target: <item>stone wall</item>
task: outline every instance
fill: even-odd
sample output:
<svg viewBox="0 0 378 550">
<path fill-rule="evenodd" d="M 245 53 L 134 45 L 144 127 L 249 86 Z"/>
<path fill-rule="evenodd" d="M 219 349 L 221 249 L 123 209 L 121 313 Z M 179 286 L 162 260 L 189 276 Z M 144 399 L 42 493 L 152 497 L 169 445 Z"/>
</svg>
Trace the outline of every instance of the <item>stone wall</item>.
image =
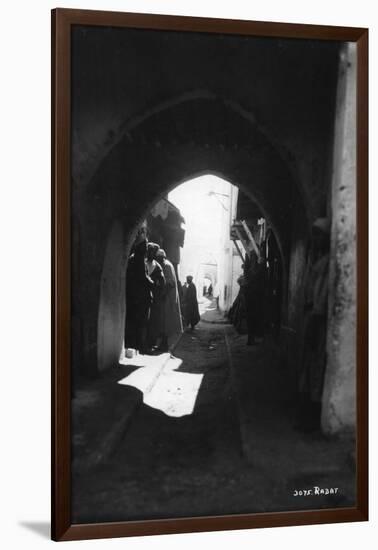
<svg viewBox="0 0 378 550">
<path fill-rule="evenodd" d="M 332 219 L 330 269 L 328 339 L 327 350 L 327 365 L 323 398 L 322 423 L 324 431 L 331 434 L 354 431 L 356 423 L 356 260 L 356 80 L 356 48 L 354 44 L 347 44 L 342 51 L 341 58 L 336 117 L 332 191 Z"/>
</svg>

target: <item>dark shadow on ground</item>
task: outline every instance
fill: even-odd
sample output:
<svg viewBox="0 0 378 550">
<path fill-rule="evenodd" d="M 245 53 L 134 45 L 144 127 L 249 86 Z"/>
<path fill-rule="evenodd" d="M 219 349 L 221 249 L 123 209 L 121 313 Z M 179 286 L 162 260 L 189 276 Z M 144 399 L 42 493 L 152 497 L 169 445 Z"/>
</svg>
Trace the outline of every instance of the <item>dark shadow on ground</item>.
<svg viewBox="0 0 378 550">
<path fill-rule="evenodd" d="M 139 407 L 117 450 L 107 461 L 92 472 L 84 472 L 73 479 L 73 523 L 249 513 L 349 507 L 354 505 L 354 470 L 347 462 L 348 443 L 327 440 L 322 434 L 303 435 L 295 431 L 292 425 L 292 397 L 287 372 L 282 366 L 278 347 L 268 340 L 258 347 L 245 346 L 245 337 L 237 336 L 231 326 L 206 323 L 201 321 L 194 331 L 185 332 L 174 354 L 183 361 L 178 371 L 204 375 L 192 414 L 177 418 L 169 417 L 161 411 L 144 405 Z M 339 487 L 339 494 L 323 494 L 315 497 L 295 496 L 295 491 L 314 487 Z"/>
</svg>

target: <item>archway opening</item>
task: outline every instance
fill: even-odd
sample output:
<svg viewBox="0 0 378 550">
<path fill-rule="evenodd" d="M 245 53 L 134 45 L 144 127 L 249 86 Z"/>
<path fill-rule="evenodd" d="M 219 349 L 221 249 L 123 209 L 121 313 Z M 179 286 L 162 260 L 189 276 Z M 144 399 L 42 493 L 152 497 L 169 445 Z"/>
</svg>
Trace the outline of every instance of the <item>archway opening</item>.
<svg viewBox="0 0 378 550">
<path fill-rule="evenodd" d="M 290 326 L 299 307 L 287 307 L 294 302 L 289 281 L 289 268 L 294 270 L 290 277 L 300 279 L 304 269 L 304 249 L 308 228 L 306 207 L 292 170 L 261 128 L 256 124 L 254 116 L 232 102 L 223 100 L 211 95 L 193 94 L 165 104 L 129 127 L 125 124 L 123 131 L 99 167 L 92 181 L 90 195 L 83 189 L 82 201 L 88 206 L 88 217 L 101 220 L 101 226 L 86 224 L 90 232 L 93 226 L 93 234 L 85 235 L 85 240 L 95 243 L 90 255 L 85 252 L 84 273 L 77 274 L 84 280 L 89 272 L 94 284 L 88 290 L 88 313 L 82 333 L 88 340 L 87 363 L 101 371 L 117 363 L 125 330 L 118 318 L 124 317 L 124 296 L 126 267 L 132 246 L 139 228 L 147 216 L 159 218 L 151 215 L 158 204 L 169 200 L 170 193 L 186 182 L 205 175 L 219 178 L 237 187 L 239 204 L 236 221 L 247 221 L 243 204 L 252 209 L 254 220 L 266 220 L 265 237 L 269 228 L 274 236 L 280 267 L 281 290 L 278 294 L 280 313 L 276 317 Z M 220 267 L 211 256 L 203 262 L 197 283 L 207 267 L 215 272 L 213 285 L 225 310 L 230 308 L 238 286 L 234 281 L 233 288 L 226 288 L 222 281 L 215 280 Z M 120 259 L 116 261 L 113 254 L 107 254 L 114 222 L 123 225 L 123 245 Z M 89 296 L 98 295 L 97 339 L 92 336 L 93 312 L 96 303 Z M 214 205 L 221 199 L 221 195 L 214 194 L 207 197 Z M 110 268 L 104 264 L 104 258 L 113 258 Z M 98 239 L 99 232 L 107 237 L 107 243 Z M 247 238 L 244 227 L 239 227 L 243 236 Z M 98 269 L 103 261 L 100 274 Z"/>
<path fill-rule="evenodd" d="M 267 335 L 278 335 L 282 292 L 282 264 L 273 230 L 256 203 L 250 200 L 236 185 L 213 174 L 204 174 L 179 184 L 164 197 L 157 201 L 132 233 L 126 278 L 126 308 L 124 345 L 119 364 L 135 369 L 118 383 L 135 387 L 143 391 L 145 403 L 164 412 L 170 416 L 180 416 L 193 413 L 203 377 L 203 372 L 188 372 L 181 357 L 192 340 L 198 363 L 202 362 L 205 355 L 196 346 L 198 339 L 217 355 L 217 345 L 213 341 L 214 334 L 222 341 L 224 331 L 233 326 L 246 339 L 238 345 L 259 345 Z M 151 391 L 151 383 L 158 376 L 159 380 Z"/>
<path fill-rule="evenodd" d="M 96 407 L 87 407 L 88 427 L 99 434 L 93 455 L 97 457 L 107 442 L 111 424 L 119 431 L 120 417 L 128 410 L 123 440 L 103 470 L 96 470 L 79 489 L 73 484 L 73 496 L 86 493 L 88 515 L 72 514 L 81 523 L 95 517 L 113 521 L 146 518 L 170 517 L 194 511 L 199 515 L 287 510 L 293 507 L 291 488 L 303 486 L 320 471 L 327 472 L 324 481 L 346 488 L 336 506 L 353 505 L 353 491 L 346 482 L 342 447 L 317 438 L 321 403 L 337 432 L 352 414 L 353 388 L 353 364 L 339 352 L 341 344 L 350 352 L 354 334 L 352 325 L 340 322 L 340 304 L 353 308 L 353 292 L 344 303 L 346 280 L 353 289 L 353 225 L 345 224 L 353 199 L 353 120 L 356 59 L 345 50 L 339 72 L 345 83 L 338 92 L 341 101 L 335 100 L 339 43 L 326 41 L 250 39 L 244 36 L 149 31 L 77 27 L 73 44 L 72 175 L 73 254 L 72 269 L 73 308 L 72 373 L 87 371 L 97 379 L 85 386 L 83 405 L 91 395 L 99 398 Z M 200 322 L 188 326 L 173 350 L 174 336 L 168 337 L 168 350 L 130 357 L 150 361 L 151 365 L 118 365 L 129 308 L 127 274 L 138 237 L 149 230 L 148 239 L 163 248 L 181 285 L 192 274 Z M 231 242 L 237 263 L 245 265 L 236 281 L 225 274 L 217 251 L 222 237 L 195 266 L 184 267 L 185 239 L 178 260 L 150 222 L 167 221 L 156 210 L 179 212 L 185 220 L 177 229 L 189 234 L 188 214 L 180 209 L 170 192 L 196 177 L 214 175 L 237 187 L 238 202 Z M 329 290 L 333 292 L 328 308 L 323 291 L 314 299 L 314 290 L 326 290 L 326 247 L 311 251 L 312 226 L 315 220 L 332 217 L 333 234 Z M 247 345 L 248 322 L 243 312 L 253 293 L 258 296 L 250 324 L 268 315 L 256 345 Z M 249 271 L 256 273 L 263 264 L 264 293 L 255 292 L 260 283 L 248 288 Z M 226 216 L 227 192 L 217 189 L 208 197 Z M 93 55 L 93 44 L 100 44 L 105 39 L 97 53 L 106 61 L 106 80 Z M 327 347 L 322 342 L 326 325 L 323 311 L 333 312 Z M 328 383 L 320 404 L 319 388 L 326 358 Z M 76 426 L 83 426 L 82 416 L 73 408 L 72 423 L 76 441 Z M 307 498 L 306 507 L 328 507 L 330 502 Z M 259 248 L 246 259 L 251 233 Z M 300 433 L 316 428 L 314 440 Z M 104 504 L 104 494 L 114 504 L 112 512 Z M 171 65 L 176 69 L 161 76 L 161 68 Z M 135 398 L 139 406 L 142 392 L 146 406 L 131 407 Z M 277 498 L 272 499 L 270 486 L 274 485 Z M 162 399 L 162 391 L 175 399 Z"/>
</svg>

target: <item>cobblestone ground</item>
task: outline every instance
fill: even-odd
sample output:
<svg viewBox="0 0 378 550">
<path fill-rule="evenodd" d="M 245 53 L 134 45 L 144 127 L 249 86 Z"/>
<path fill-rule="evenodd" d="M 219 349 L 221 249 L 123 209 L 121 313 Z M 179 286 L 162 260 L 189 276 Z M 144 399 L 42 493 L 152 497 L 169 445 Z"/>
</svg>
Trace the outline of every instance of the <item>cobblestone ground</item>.
<svg viewBox="0 0 378 550">
<path fill-rule="evenodd" d="M 261 418 L 256 435 L 256 448 L 261 447 L 264 453 L 270 452 L 266 460 L 260 456 L 258 460 L 248 460 L 242 450 L 240 405 L 235 394 L 235 382 L 230 368 L 229 351 L 237 342 L 240 356 L 251 353 L 229 325 L 201 321 L 194 332 L 185 332 L 173 355 L 183 360 L 178 372 L 204 374 L 192 414 L 180 417 L 172 417 L 157 409 L 143 404 L 136 412 L 120 445 L 107 463 L 86 474 L 82 473 L 73 478 L 73 522 L 94 522 L 258 512 L 347 505 L 352 505 L 345 497 L 319 497 L 315 500 L 293 497 L 293 488 L 313 484 L 313 479 L 298 471 L 298 479 L 285 480 L 285 456 L 276 452 Z M 337 481 L 351 484 L 352 473 L 346 466 Z M 324 457 L 328 454 L 328 443 L 322 440 L 317 449 Z M 301 449 L 309 455 L 312 442 L 303 438 Z M 333 481 L 320 472 L 317 479 L 331 486 Z M 280 453 L 286 447 L 281 436 Z"/>
</svg>

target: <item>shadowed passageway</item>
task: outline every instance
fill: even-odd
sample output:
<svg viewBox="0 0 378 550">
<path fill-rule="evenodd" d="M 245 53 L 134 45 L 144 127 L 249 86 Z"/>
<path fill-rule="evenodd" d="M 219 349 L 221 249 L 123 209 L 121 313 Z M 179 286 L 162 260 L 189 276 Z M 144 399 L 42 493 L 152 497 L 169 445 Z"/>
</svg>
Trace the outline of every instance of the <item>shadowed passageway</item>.
<svg viewBox="0 0 378 550">
<path fill-rule="evenodd" d="M 342 507 L 355 505 L 356 347 L 356 302 L 355 125 L 357 57 L 354 43 L 262 37 L 76 26 L 72 30 L 72 321 L 71 325 L 72 387 L 72 516 L 74 523 Z"/>
<path fill-rule="evenodd" d="M 203 375 L 192 414 L 179 417 L 169 416 L 160 410 L 143 404 L 136 410 L 121 441 L 107 462 L 87 473 L 80 472 L 74 479 L 74 494 L 73 509 L 75 522 L 110 521 L 130 519 L 176 517 L 194 515 L 225 514 L 294 509 L 298 506 L 298 497 L 302 508 L 351 505 L 354 490 L 350 483 L 350 465 L 343 463 L 340 470 L 339 459 L 348 447 L 347 442 L 337 449 L 320 436 L 317 441 L 293 431 L 287 396 L 280 381 L 281 398 L 277 400 L 278 390 L 267 381 L 279 366 L 276 358 L 272 357 L 272 345 L 252 349 L 240 344 L 240 337 L 230 325 L 217 322 L 222 320 L 211 302 L 205 301 L 203 315 L 206 320 L 200 322 L 196 330 L 185 332 L 173 353 L 183 361 L 176 372 Z M 339 487 L 337 495 L 319 495 L 308 498 L 294 496 L 294 490 L 312 484 L 316 478 L 319 486 Z M 234 355 L 237 365 L 230 361 L 230 352 Z M 248 392 L 242 388 L 247 380 Z M 303 469 L 297 467 L 302 463 Z"/>
</svg>

